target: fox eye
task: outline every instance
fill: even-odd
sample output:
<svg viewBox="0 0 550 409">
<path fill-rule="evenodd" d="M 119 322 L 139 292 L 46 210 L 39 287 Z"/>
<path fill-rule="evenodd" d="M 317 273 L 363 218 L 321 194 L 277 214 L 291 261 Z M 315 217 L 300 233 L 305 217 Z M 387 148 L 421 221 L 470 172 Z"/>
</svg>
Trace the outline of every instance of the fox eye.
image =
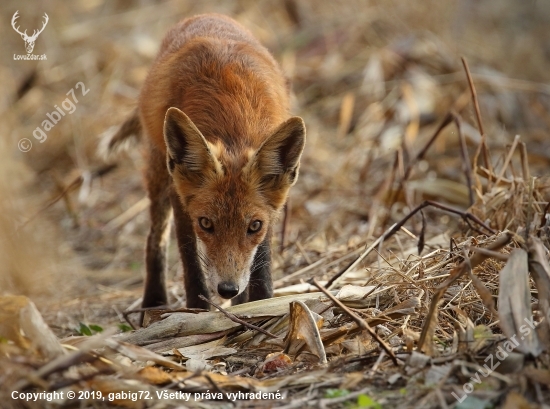
<svg viewBox="0 0 550 409">
<path fill-rule="evenodd" d="M 199 226 L 204 230 L 208 232 L 212 232 L 213 230 L 213 224 L 211 220 L 205 217 L 201 217 L 200 219 L 199 217 Z"/>
<path fill-rule="evenodd" d="M 258 232 L 261 228 L 262 226 L 262 222 L 259 220 L 255 220 L 251 222 L 248 228 L 248 233 L 254 233 Z"/>
</svg>

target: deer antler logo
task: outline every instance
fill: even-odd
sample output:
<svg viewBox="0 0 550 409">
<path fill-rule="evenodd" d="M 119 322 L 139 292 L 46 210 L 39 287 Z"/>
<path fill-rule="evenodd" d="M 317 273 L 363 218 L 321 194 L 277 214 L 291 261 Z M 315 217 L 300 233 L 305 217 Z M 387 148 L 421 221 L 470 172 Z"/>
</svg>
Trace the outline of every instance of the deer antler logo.
<svg viewBox="0 0 550 409">
<path fill-rule="evenodd" d="M 13 16 L 11 23 L 14 30 L 19 33 L 25 42 L 25 47 L 28 54 L 32 53 L 34 48 L 35 42 L 39 34 L 43 31 L 49 20 L 48 14 L 44 13 L 44 22 L 42 28 L 39 30 L 34 30 L 32 35 L 30 36 L 27 35 L 26 30 L 22 33 L 16 25 L 16 20 L 19 18 L 18 9 Z"/>
</svg>

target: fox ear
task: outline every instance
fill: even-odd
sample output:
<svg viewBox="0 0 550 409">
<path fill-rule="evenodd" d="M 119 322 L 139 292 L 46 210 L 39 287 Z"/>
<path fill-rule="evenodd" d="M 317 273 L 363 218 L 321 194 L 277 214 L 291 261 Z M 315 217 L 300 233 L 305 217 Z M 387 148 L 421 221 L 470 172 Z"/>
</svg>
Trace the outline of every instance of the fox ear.
<svg viewBox="0 0 550 409">
<path fill-rule="evenodd" d="M 210 146 L 202 134 L 187 115 L 177 108 L 171 106 L 166 113 L 164 124 L 164 137 L 167 149 L 167 163 L 170 174 L 174 175 L 176 170 L 179 175 L 196 185 L 202 184 L 208 176 L 213 176 L 217 173 L 221 172 L 221 165 L 212 153 Z"/>
<path fill-rule="evenodd" d="M 253 173 L 255 181 L 259 183 L 260 187 L 267 195 L 269 199 L 276 208 L 280 207 L 284 203 L 288 190 L 296 181 L 298 176 L 299 164 L 300 159 L 305 143 L 305 125 L 302 119 L 298 117 L 292 117 L 282 124 L 262 145 L 252 159 Z"/>
</svg>

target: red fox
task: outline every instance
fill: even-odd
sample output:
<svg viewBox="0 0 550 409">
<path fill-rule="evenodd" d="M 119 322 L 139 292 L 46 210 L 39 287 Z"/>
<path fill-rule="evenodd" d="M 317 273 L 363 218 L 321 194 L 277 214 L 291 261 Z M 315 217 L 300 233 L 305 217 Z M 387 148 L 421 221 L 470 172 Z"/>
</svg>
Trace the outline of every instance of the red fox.
<svg viewBox="0 0 550 409">
<path fill-rule="evenodd" d="M 168 32 L 141 91 L 137 111 L 121 127 L 110 143 L 111 149 L 135 131 L 141 131 L 146 143 L 146 186 L 150 202 L 151 225 L 146 248 L 146 280 L 142 306 L 146 308 L 168 304 L 165 283 L 166 257 L 172 211 L 174 217 L 177 239 L 183 265 L 187 308 L 209 308 L 208 304 L 198 297 L 213 292 L 235 304 L 272 297 L 270 240 L 274 223 L 287 198 L 290 187 L 297 181 L 300 160 L 305 142 L 305 126 L 302 118 L 289 116 L 289 84 L 272 55 L 242 26 L 227 16 L 207 14 L 183 20 Z"/>
</svg>

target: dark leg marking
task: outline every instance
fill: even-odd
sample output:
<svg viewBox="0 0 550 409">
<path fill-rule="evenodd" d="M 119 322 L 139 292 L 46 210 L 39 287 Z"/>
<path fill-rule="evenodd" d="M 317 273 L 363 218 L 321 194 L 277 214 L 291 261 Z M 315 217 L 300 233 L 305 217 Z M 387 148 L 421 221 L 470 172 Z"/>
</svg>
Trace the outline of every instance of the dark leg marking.
<svg viewBox="0 0 550 409">
<path fill-rule="evenodd" d="M 273 297 L 273 288 L 271 272 L 271 231 L 266 236 L 264 240 L 259 246 L 254 258 L 248 291 L 248 301 L 252 301 L 265 299 Z"/>
<path fill-rule="evenodd" d="M 146 273 L 145 286 L 142 307 L 146 308 L 167 305 L 167 296 L 165 284 L 166 266 L 166 256 L 170 233 L 171 208 L 169 195 L 171 182 L 166 167 L 164 155 L 154 149 L 150 149 L 146 178 L 148 195 L 150 199 L 150 213 L 151 225 L 146 248 Z"/>
<path fill-rule="evenodd" d="M 208 298 L 208 293 L 198 256 L 196 238 L 189 215 L 184 210 L 180 200 L 176 192 L 173 189 L 170 195 L 173 209 L 179 250 L 183 264 L 184 272 L 184 285 L 186 293 L 186 304 L 188 308 L 200 308 L 209 309 L 210 305 L 197 297 L 201 294 Z"/>
</svg>

